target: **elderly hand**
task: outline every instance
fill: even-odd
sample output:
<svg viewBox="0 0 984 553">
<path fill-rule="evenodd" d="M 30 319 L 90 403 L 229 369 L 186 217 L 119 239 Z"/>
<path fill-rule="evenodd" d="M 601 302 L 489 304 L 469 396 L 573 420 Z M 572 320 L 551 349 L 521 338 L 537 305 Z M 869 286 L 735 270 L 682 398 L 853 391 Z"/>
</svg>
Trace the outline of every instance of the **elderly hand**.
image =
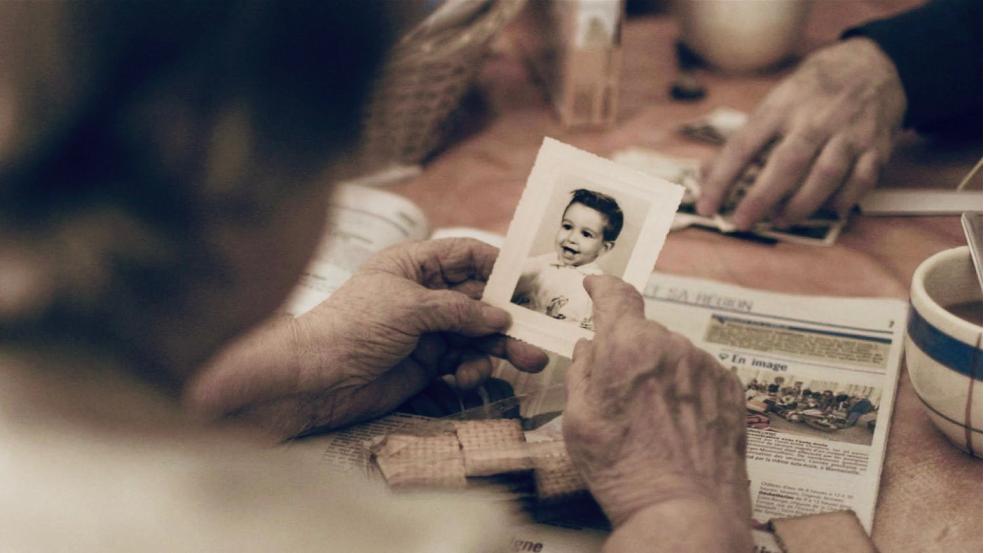
<svg viewBox="0 0 984 553">
<path fill-rule="evenodd" d="M 613 277 L 586 277 L 585 286 L 594 303 L 595 338 L 578 342 L 567 377 L 567 405 L 564 416 L 564 432 L 568 451 L 592 492 L 616 528 L 612 541 L 641 542 L 626 530 L 620 533 L 618 528 L 666 528 L 662 540 L 675 540 L 681 548 L 664 547 L 662 551 L 751 551 L 750 502 L 744 457 L 745 439 L 744 390 L 736 377 L 725 370 L 712 356 L 657 323 L 645 319 L 643 299 L 632 287 Z"/>
<path fill-rule="evenodd" d="M 453 374 L 459 387 L 468 388 L 480 385 L 492 371 L 489 355 L 507 359 L 522 371 L 536 372 L 548 362 L 542 350 L 499 335 L 510 323 L 507 312 L 478 301 L 498 253 L 495 248 L 471 239 L 446 239 L 395 247 L 378 254 L 326 301 L 299 318 L 282 320 L 235 346 L 190 385 L 186 395 L 193 406 L 213 416 L 230 415 L 252 419 L 284 438 L 317 428 L 337 427 L 378 416 L 395 408 L 441 374 Z"/>
<path fill-rule="evenodd" d="M 763 169 L 734 212 L 733 219 L 739 230 L 747 230 L 763 218 L 771 218 L 778 226 L 789 226 L 809 216 L 826 203 L 841 215 L 845 214 L 865 192 L 875 186 L 882 166 L 890 156 L 894 137 L 900 129 L 906 109 L 905 93 L 893 63 L 872 40 L 864 38 L 852 38 L 814 53 L 788 78 L 774 89 L 761 103 L 744 127 L 732 137 L 706 171 L 697 210 L 707 217 L 716 213 L 735 181 L 768 145 L 777 141 Z"/>
</svg>

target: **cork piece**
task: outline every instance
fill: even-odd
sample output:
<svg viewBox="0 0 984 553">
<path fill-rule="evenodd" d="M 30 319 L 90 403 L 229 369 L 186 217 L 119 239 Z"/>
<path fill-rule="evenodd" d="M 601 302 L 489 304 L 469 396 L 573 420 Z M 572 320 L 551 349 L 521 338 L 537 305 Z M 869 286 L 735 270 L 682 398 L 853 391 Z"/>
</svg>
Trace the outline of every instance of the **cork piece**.
<svg viewBox="0 0 984 553">
<path fill-rule="evenodd" d="M 456 435 L 452 431 L 431 436 L 419 436 L 396 434 L 387 436 L 374 453 L 376 463 L 389 486 L 394 489 L 417 488 L 464 488 L 466 484 L 464 461 Z"/>
<path fill-rule="evenodd" d="M 462 448 L 466 473 L 468 477 L 487 476 L 530 470 L 531 464 L 527 450 L 525 437 L 519 420 L 512 419 L 458 421 L 454 423 L 457 436 Z"/>
<path fill-rule="evenodd" d="M 537 494 L 537 499 L 542 502 L 558 502 L 587 493 L 587 486 L 575 468 L 562 441 L 539 444 L 531 451 L 534 473 L 534 478 Z"/>
<path fill-rule="evenodd" d="M 813 515 L 776 519 L 772 519 L 770 523 L 778 543 L 785 553 L 814 553 L 818 551 L 835 551 L 839 553 L 879 553 L 864 530 L 853 511 L 846 510 Z"/>
</svg>

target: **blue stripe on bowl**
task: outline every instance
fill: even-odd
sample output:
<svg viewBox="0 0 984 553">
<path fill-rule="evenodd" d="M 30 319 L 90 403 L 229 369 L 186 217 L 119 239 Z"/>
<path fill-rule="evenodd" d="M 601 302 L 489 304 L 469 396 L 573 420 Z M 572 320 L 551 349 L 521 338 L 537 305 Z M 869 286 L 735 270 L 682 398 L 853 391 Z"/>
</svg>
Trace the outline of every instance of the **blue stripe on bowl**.
<svg viewBox="0 0 984 553">
<path fill-rule="evenodd" d="M 954 371 L 979 381 L 982 381 L 982 350 L 960 341 L 942 332 L 924 319 L 915 307 L 911 306 L 907 329 L 908 334 L 916 345 L 931 358 Z"/>
</svg>

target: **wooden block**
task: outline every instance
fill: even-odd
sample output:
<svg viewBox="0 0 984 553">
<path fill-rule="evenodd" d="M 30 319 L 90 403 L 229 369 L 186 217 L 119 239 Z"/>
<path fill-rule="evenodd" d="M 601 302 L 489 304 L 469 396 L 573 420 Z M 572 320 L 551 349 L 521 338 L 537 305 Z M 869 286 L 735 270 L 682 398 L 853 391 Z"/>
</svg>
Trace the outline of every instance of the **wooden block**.
<svg viewBox="0 0 984 553">
<path fill-rule="evenodd" d="M 588 493 L 587 486 L 574 466 L 562 441 L 536 444 L 531 450 L 531 455 L 538 501 L 550 503 L 564 501 L 577 496 Z"/>
<path fill-rule="evenodd" d="M 457 437 L 452 431 L 430 436 L 420 436 L 397 434 L 387 436 L 374 452 L 375 461 L 389 486 L 394 489 L 417 488 L 463 488 L 467 485 L 463 457 Z"/>
<path fill-rule="evenodd" d="M 846 510 L 813 515 L 776 519 L 772 519 L 770 523 L 778 543 L 785 553 L 814 553 L 818 551 L 835 551 L 839 553 L 879 553 L 861 525 L 853 511 Z"/>
<path fill-rule="evenodd" d="M 458 421 L 453 424 L 463 452 L 466 475 L 470 477 L 487 476 L 530 470 L 531 464 L 527 450 L 525 437 L 518 419 L 497 419 L 491 420 Z"/>
</svg>

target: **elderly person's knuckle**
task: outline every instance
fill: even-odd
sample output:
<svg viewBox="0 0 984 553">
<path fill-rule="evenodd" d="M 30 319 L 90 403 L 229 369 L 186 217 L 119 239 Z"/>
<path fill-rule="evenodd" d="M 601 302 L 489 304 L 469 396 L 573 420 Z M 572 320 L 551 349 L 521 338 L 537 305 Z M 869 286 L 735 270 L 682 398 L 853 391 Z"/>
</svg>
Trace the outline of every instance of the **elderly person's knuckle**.
<svg viewBox="0 0 984 553">
<path fill-rule="evenodd" d="M 364 272 L 383 269 L 392 265 L 404 252 L 397 246 L 392 246 L 374 255 L 368 259 L 361 269 Z"/>
<path fill-rule="evenodd" d="M 637 323 L 635 327 L 640 336 L 639 339 L 648 342 L 660 344 L 667 339 L 670 333 L 663 324 L 647 319 Z"/>
<path fill-rule="evenodd" d="M 624 373 L 632 370 L 638 363 L 638 357 L 642 357 L 639 353 L 644 346 L 641 344 L 630 335 L 621 334 L 610 342 L 610 347 L 600 359 L 608 366 L 608 370 L 614 373 Z"/>
<path fill-rule="evenodd" d="M 580 403 L 575 405 L 569 405 L 565 410 L 562 430 L 566 441 L 570 444 L 575 445 L 583 444 L 591 441 L 598 432 L 596 426 L 595 418 L 588 413 L 588 410 L 584 404 Z"/>
<path fill-rule="evenodd" d="M 842 149 L 851 157 L 856 157 L 868 149 L 873 141 L 873 139 L 863 132 L 860 132 L 856 129 L 849 129 L 845 131 L 838 133 L 833 140 L 837 141 Z"/>
<path fill-rule="evenodd" d="M 388 290 L 383 292 L 379 286 L 368 287 L 363 291 L 365 303 L 370 306 L 374 304 L 384 311 L 386 317 L 394 321 L 405 320 L 430 316 L 429 310 L 426 304 L 426 298 L 415 290 L 400 290 L 399 294 Z"/>
<path fill-rule="evenodd" d="M 681 334 L 674 332 L 666 332 L 667 336 L 666 340 L 669 347 L 676 351 L 678 351 L 685 355 L 690 359 L 698 359 L 700 352 L 695 348 L 694 348 L 690 340 Z"/>
<path fill-rule="evenodd" d="M 693 366 L 689 341 L 677 333 L 667 332 L 662 337 L 660 341 L 662 348 L 660 348 L 659 363 L 664 370 L 675 370 L 677 366 L 683 364 L 689 366 Z"/>
<path fill-rule="evenodd" d="M 642 321 L 635 321 L 630 325 L 627 324 L 624 333 L 624 346 L 640 351 L 643 358 L 655 360 L 659 358 L 662 352 L 666 347 L 663 340 L 664 333 L 660 327 L 654 325 L 652 321 L 646 320 Z"/>
<path fill-rule="evenodd" d="M 878 178 L 878 172 L 877 163 L 872 163 L 866 166 L 860 164 L 855 174 L 855 184 L 862 189 L 867 189 L 875 186 Z"/>
<path fill-rule="evenodd" d="M 736 404 L 745 404 L 744 393 L 744 388 L 739 378 L 734 374 L 728 371 L 724 371 L 723 380 L 723 385 L 728 398 L 730 400 Z"/>
<path fill-rule="evenodd" d="M 751 156 L 755 151 L 759 145 L 751 132 L 750 131 L 740 132 L 728 142 L 728 152 L 732 157 L 745 158 Z"/>
<path fill-rule="evenodd" d="M 600 284 L 603 288 L 605 299 L 611 302 L 619 302 L 628 301 L 635 290 L 625 282 L 615 277 L 606 275 L 598 277 Z"/>
<path fill-rule="evenodd" d="M 639 330 L 639 323 L 619 314 L 614 320 L 610 326 L 611 331 L 608 343 L 615 347 L 619 347 L 636 339 L 636 335 Z"/>
<path fill-rule="evenodd" d="M 844 164 L 839 161 L 834 161 L 826 159 L 820 159 L 814 166 L 813 171 L 816 173 L 817 177 L 824 181 L 830 181 L 839 180 L 842 176 L 844 172 Z"/>
<path fill-rule="evenodd" d="M 742 201 L 741 205 L 741 209 L 747 213 L 761 214 L 766 212 L 773 206 L 776 201 L 768 191 L 761 191 L 757 188 L 751 191 Z"/>
<path fill-rule="evenodd" d="M 880 126 L 875 118 L 867 117 L 862 113 L 853 118 L 838 134 L 842 136 L 862 149 L 870 146 L 881 132 Z"/>
<path fill-rule="evenodd" d="M 414 298 L 406 304 L 407 308 L 418 312 L 429 326 L 433 328 L 440 326 L 445 326 L 449 323 L 453 325 L 458 322 L 467 320 L 471 314 L 467 303 L 463 301 L 464 297 L 458 298 L 454 296 L 455 292 L 442 291 L 425 294 L 414 294 Z"/>
<path fill-rule="evenodd" d="M 660 358 L 662 354 L 668 347 L 667 341 L 670 335 L 662 325 L 649 320 L 645 320 L 634 325 L 634 341 L 647 349 L 647 354 L 656 359 Z"/>
<path fill-rule="evenodd" d="M 450 238 L 445 247 L 446 257 L 451 258 L 472 258 L 487 252 L 486 248 L 493 249 L 493 247 L 471 238 Z"/>
<path fill-rule="evenodd" d="M 822 142 L 817 131 L 804 128 L 798 128 L 787 137 L 782 146 L 781 150 L 781 154 L 787 163 L 798 164 L 805 164 L 811 160 Z"/>
<path fill-rule="evenodd" d="M 479 242 L 467 237 L 453 237 L 437 241 L 437 242 L 443 246 L 446 251 L 454 253 L 465 253 L 476 248 L 476 247 Z"/>
<path fill-rule="evenodd" d="M 462 323 L 478 316 L 477 310 L 475 309 L 476 305 L 470 300 L 462 295 L 461 297 L 454 297 L 458 292 L 449 292 L 444 295 L 446 304 L 447 313 L 449 316 L 449 320 L 456 324 Z"/>
</svg>

